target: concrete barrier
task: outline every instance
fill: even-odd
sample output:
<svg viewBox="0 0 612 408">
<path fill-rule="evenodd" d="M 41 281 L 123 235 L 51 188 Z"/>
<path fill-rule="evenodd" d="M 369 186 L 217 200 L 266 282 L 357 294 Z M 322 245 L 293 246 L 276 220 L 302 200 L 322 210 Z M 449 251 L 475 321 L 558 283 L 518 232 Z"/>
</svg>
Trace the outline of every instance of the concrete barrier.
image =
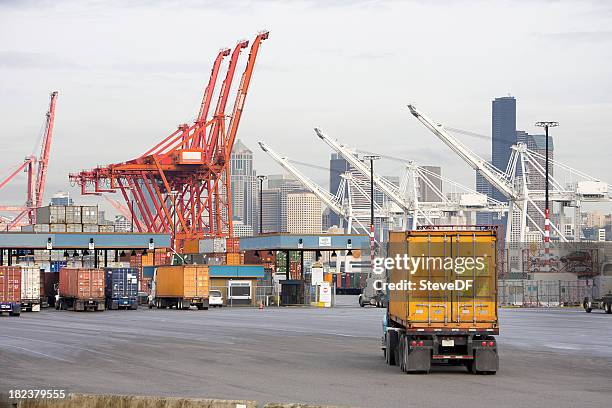
<svg viewBox="0 0 612 408">
<path fill-rule="evenodd" d="M 110 407 L 115 408 L 257 408 L 258 404 L 254 401 L 203 399 L 196 399 L 165 397 L 147 396 L 104 395 L 69 394 L 66 399 L 54 400 L 49 399 L 45 400 L 22 400 L 17 404 L 17 408 L 106 408 Z"/>
</svg>

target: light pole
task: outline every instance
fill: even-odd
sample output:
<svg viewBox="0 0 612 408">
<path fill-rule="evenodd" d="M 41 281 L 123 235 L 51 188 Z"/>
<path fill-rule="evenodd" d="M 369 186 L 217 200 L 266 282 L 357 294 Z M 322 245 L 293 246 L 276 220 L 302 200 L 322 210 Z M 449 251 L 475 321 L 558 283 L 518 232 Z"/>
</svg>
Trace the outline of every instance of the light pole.
<svg viewBox="0 0 612 408">
<path fill-rule="evenodd" d="M 257 175 L 257 179 L 259 180 L 259 234 L 262 235 L 263 227 L 263 182 L 267 177 L 264 175 Z"/>
<path fill-rule="evenodd" d="M 558 127 L 558 122 L 546 121 L 536 122 L 534 126 L 540 127 L 544 127 L 545 131 L 545 150 L 546 148 L 545 157 L 545 234 L 544 239 L 545 245 L 546 263 L 548 266 L 548 261 L 550 237 L 550 218 L 549 195 L 549 127 Z"/>
<path fill-rule="evenodd" d="M 371 197 L 370 202 L 370 248 L 371 266 L 373 269 L 374 263 L 374 229 L 375 225 L 374 216 L 374 161 L 380 159 L 381 157 L 377 155 L 365 155 L 364 160 L 370 160 L 370 193 Z"/>
</svg>

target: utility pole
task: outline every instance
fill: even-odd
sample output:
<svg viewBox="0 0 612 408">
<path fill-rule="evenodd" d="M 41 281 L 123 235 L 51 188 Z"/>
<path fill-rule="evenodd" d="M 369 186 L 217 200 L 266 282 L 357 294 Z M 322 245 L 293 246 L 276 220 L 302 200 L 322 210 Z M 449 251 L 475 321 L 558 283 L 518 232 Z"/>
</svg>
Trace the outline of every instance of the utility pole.
<svg viewBox="0 0 612 408">
<path fill-rule="evenodd" d="M 545 156 L 545 234 L 544 239 L 546 260 L 545 260 L 547 267 L 549 264 L 549 257 L 550 235 L 550 218 L 549 195 L 549 127 L 558 127 L 558 122 L 546 121 L 542 122 L 536 122 L 534 126 L 540 127 L 544 127 L 545 131 L 545 147 L 546 151 Z"/>
<path fill-rule="evenodd" d="M 264 175 L 257 175 L 257 179 L 259 180 L 259 235 L 262 235 L 263 227 L 263 182 L 267 177 Z"/>
<path fill-rule="evenodd" d="M 377 155 L 365 155 L 364 160 L 370 160 L 370 223 L 370 247 L 371 255 L 370 253 L 371 261 L 371 266 L 373 269 L 374 263 L 374 230 L 375 226 L 374 213 L 374 161 L 380 159 L 381 157 Z"/>
</svg>

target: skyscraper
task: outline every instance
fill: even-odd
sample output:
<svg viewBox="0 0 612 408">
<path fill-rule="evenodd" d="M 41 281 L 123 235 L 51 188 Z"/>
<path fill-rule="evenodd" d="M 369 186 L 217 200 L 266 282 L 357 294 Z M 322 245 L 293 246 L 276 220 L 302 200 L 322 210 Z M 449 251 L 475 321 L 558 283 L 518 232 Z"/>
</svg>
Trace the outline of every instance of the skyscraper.
<svg viewBox="0 0 612 408">
<path fill-rule="evenodd" d="M 316 195 L 310 192 L 291 192 L 287 194 L 287 209 L 286 224 L 287 232 L 298 234 L 317 234 L 322 232 L 322 203 Z"/>
<path fill-rule="evenodd" d="M 329 189 L 330 193 L 334 195 L 337 194 L 338 190 L 341 180 L 341 175 L 350 169 L 351 166 L 349 164 L 342 156 L 337 153 L 332 153 L 330 159 L 330 168 Z M 338 226 L 340 223 L 339 216 L 333 212 L 329 212 L 328 219 L 328 223 L 327 227 L 330 227 L 334 225 Z"/>
<path fill-rule="evenodd" d="M 281 232 L 287 232 L 287 227 L 286 223 L 287 219 L 287 194 L 296 191 L 304 191 L 304 187 L 301 182 L 286 175 L 268 175 L 267 182 L 268 189 L 279 189 L 280 193 L 280 210 L 281 228 Z"/>
<path fill-rule="evenodd" d="M 282 216 L 281 212 L 282 206 L 282 197 L 280 188 L 270 188 L 262 190 L 262 233 L 277 233 L 282 231 Z"/>
<path fill-rule="evenodd" d="M 511 146 L 517 143 L 516 126 L 516 98 L 509 96 L 494 99 L 492 103 L 492 164 L 501 171 L 505 171 L 511 154 Z M 507 198 L 500 192 L 496 189 L 492 187 L 492 198 L 502 202 L 507 202 Z"/>
<path fill-rule="evenodd" d="M 257 210 L 258 202 L 256 198 L 258 191 L 258 183 L 255 171 L 253 167 L 253 155 L 251 150 L 246 147 L 239 138 L 234 144 L 231 156 L 230 168 L 232 203 L 232 213 L 233 219 L 242 221 L 246 225 L 253 227 L 253 230 L 258 230 L 258 212 Z"/>
</svg>

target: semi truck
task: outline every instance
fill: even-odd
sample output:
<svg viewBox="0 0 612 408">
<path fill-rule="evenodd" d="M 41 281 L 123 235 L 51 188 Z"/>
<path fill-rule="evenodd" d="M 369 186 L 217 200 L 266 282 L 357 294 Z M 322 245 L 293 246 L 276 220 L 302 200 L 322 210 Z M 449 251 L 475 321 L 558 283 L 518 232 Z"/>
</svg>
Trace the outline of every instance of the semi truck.
<svg viewBox="0 0 612 408">
<path fill-rule="evenodd" d="M 387 306 L 387 299 L 386 292 L 380 289 L 380 283 L 386 281 L 383 276 L 371 275 L 366 279 L 366 285 L 363 290 L 358 299 L 360 307 L 364 307 L 368 305 L 374 306 L 378 308 L 382 308 Z"/>
<path fill-rule="evenodd" d="M 41 305 L 40 292 L 41 294 L 41 283 L 40 270 L 38 267 L 30 266 L 22 266 L 21 269 L 22 273 L 21 284 L 21 311 L 27 311 L 36 312 L 40 311 Z"/>
<path fill-rule="evenodd" d="M 134 268 L 105 268 L 105 304 L 108 309 L 115 310 L 122 308 L 134 310 L 138 309 L 138 296 L 139 286 L 138 271 Z"/>
<path fill-rule="evenodd" d="M 55 306 L 56 310 L 64 310 L 83 311 L 87 310 L 102 311 L 105 309 L 105 277 L 103 269 L 95 268 L 67 268 L 65 267 L 60 269 L 59 276 L 59 284 L 58 293 L 56 297 Z"/>
<path fill-rule="evenodd" d="M 583 302 L 583 306 L 586 312 L 589 313 L 594 309 L 604 310 L 606 314 L 612 314 L 612 262 L 604 262 L 602 265 L 600 274 L 593 279 L 592 293 L 591 296 L 585 298 Z"/>
<path fill-rule="evenodd" d="M 160 266 L 155 269 L 151 293 L 149 301 L 149 308 L 155 307 L 163 309 L 175 307 L 177 309 L 188 309 L 192 306 L 196 306 L 198 310 L 208 310 L 209 306 L 209 273 L 208 266 L 204 265 L 178 265 L 176 266 Z"/>
<path fill-rule="evenodd" d="M 417 372 L 428 373 L 433 365 L 463 365 L 473 374 L 496 374 L 499 364 L 497 341 L 494 336 L 499 334 L 497 295 L 497 229 L 492 227 L 457 227 L 430 226 L 426 228 L 401 232 L 389 232 L 388 259 L 393 259 L 393 265 L 386 265 L 389 278 L 386 288 L 389 300 L 386 317 L 383 326 L 382 348 L 387 364 L 399 366 L 402 371 L 408 373 Z"/>
<path fill-rule="evenodd" d="M 0 266 L 0 314 L 7 313 L 11 316 L 19 316 L 21 312 L 21 268 L 16 266 Z"/>
</svg>

